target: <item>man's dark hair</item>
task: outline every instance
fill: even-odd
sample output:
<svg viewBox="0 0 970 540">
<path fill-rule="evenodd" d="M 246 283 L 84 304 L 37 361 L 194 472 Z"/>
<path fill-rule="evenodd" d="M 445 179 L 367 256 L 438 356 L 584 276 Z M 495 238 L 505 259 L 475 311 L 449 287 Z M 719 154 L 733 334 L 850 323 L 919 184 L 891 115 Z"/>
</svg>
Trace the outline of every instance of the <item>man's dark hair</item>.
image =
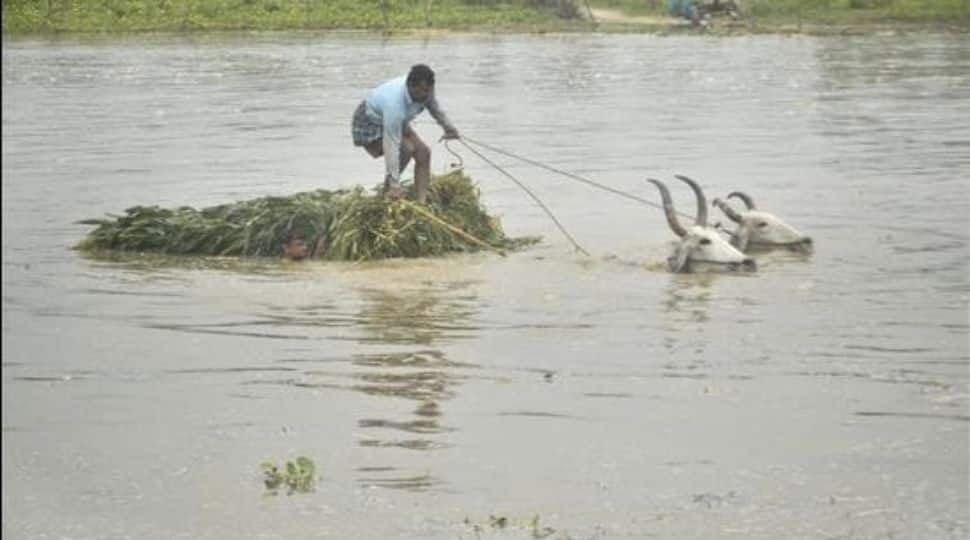
<svg viewBox="0 0 970 540">
<path fill-rule="evenodd" d="M 430 86 L 434 86 L 435 82 L 435 75 L 433 70 L 428 66 L 424 64 L 418 64 L 413 66 L 412 67 L 407 78 L 407 84 L 410 86 L 414 86 L 421 83 L 424 83 Z"/>
<path fill-rule="evenodd" d="M 306 240 L 306 236 L 305 233 L 299 230 L 291 230 L 285 235 L 283 243 L 288 244 L 295 240 Z"/>
</svg>

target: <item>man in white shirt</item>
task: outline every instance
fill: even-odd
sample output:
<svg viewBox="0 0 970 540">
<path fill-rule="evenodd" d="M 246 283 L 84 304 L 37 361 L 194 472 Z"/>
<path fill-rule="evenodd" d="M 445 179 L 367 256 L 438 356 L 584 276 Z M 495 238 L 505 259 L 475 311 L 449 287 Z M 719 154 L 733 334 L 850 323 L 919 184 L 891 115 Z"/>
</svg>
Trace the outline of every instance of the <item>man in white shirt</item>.
<svg viewBox="0 0 970 540">
<path fill-rule="evenodd" d="M 386 165 L 385 184 L 386 193 L 393 198 L 400 198 L 403 194 L 400 182 L 400 175 L 413 157 L 415 162 L 414 175 L 417 201 L 422 204 L 426 201 L 430 178 L 431 151 L 410 126 L 410 121 L 426 109 L 444 130 L 444 139 L 456 139 L 460 136 L 438 104 L 434 94 L 435 76 L 431 68 L 423 64 L 418 64 L 412 67 L 408 75 L 392 79 L 371 90 L 355 111 L 352 123 L 352 133 L 355 146 L 361 146 L 374 158 L 384 156 Z"/>
</svg>

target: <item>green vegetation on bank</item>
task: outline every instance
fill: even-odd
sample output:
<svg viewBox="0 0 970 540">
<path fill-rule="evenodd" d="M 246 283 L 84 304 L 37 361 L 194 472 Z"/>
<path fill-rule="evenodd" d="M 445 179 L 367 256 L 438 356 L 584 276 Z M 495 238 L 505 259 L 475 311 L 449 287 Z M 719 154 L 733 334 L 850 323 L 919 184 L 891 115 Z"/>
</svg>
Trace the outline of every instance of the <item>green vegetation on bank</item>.
<svg viewBox="0 0 970 540">
<path fill-rule="evenodd" d="M 587 0 L 3 0 L 2 5 L 4 34 L 76 32 L 103 32 L 333 29 L 399 31 L 434 29 L 521 32 L 567 31 L 653 31 L 683 26 L 682 20 L 668 14 L 668 0 L 588 0 L 594 8 L 607 8 L 632 16 L 653 16 L 654 24 L 629 24 L 615 20 L 595 25 L 585 20 Z M 761 31 L 798 27 L 860 27 L 917 24 L 944 25 L 962 27 L 970 26 L 970 0 L 739 0 L 742 20 L 725 21 L 724 26 Z"/>
<path fill-rule="evenodd" d="M 567 18 L 571 13 L 561 9 L 557 0 L 218 0 L 3 0 L 3 31 L 11 33 L 70 32 L 133 32 L 142 31 L 344 29 L 394 30 L 434 28 L 445 29 L 492 29 L 553 30 L 585 25 L 581 20 Z"/>
<path fill-rule="evenodd" d="M 965 24 L 970 22 L 970 0 L 736 0 L 744 20 L 750 24 L 776 25 L 790 23 L 843 25 L 890 24 L 895 22 L 910 23 L 930 23 Z M 590 4 L 595 7 L 618 10 L 630 15 L 668 15 L 668 0 L 590 0 Z"/>
</svg>

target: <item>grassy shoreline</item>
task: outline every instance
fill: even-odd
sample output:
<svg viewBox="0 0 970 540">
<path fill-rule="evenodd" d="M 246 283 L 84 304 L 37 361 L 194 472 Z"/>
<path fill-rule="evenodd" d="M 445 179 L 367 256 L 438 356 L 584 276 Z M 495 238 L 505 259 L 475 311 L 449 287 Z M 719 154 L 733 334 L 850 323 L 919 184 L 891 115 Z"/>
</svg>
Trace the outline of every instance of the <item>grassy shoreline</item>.
<svg viewBox="0 0 970 540">
<path fill-rule="evenodd" d="M 555 9 L 524 0 L 467 2 L 458 0 L 99 0 L 5 0 L 3 4 L 3 30 L 5 34 L 46 33 L 99 33 L 176 31 L 181 32 L 233 30 L 347 30 L 402 31 L 420 29 L 447 29 L 456 30 L 489 28 L 504 29 L 569 30 L 589 26 L 585 21 L 559 18 Z"/>
<path fill-rule="evenodd" d="M 741 6 L 742 19 L 734 21 L 724 16 L 714 17 L 708 31 L 716 33 L 782 33 L 831 34 L 921 31 L 926 30 L 965 32 L 970 29 L 970 0 L 736 0 Z M 622 12 L 632 19 L 639 18 L 649 19 L 667 16 L 667 0 L 590 0 L 593 6 Z"/>
<path fill-rule="evenodd" d="M 74 33 L 125 34 L 149 32 L 197 32 L 271 30 L 356 30 L 414 34 L 462 32 L 529 33 L 609 32 L 618 33 L 696 33 L 701 31 L 666 13 L 666 0 L 591 0 L 592 8 L 607 8 L 630 16 L 627 20 L 589 21 L 582 0 L 574 2 L 573 17 L 563 17 L 554 0 L 111 0 L 5 0 L 3 4 L 3 36 Z M 852 34 L 881 32 L 938 31 L 965 32 L 970 29 L 970 0 L 749 0 L 742 2 L 744 16 L 739 22 L 718 16 L 711 27 L 702 31 L 716 34 L 789 33 L 814 34 Z M 644 15 L 652 21 L 643 23 Z"/>
</svg>

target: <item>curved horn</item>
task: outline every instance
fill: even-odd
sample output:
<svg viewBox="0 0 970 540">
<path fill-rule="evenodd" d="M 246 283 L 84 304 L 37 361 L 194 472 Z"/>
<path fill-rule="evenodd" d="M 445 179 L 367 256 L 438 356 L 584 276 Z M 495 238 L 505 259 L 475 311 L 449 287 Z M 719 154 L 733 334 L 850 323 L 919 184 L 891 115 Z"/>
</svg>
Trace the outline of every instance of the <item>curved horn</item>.
<svg viewBox="0 0 970 540">
<path fill-rule="evenodd" d="M 702 227 L 707 227 L 707 206 L 706 199 L 701 189 L 696 182 L 685 176 L 681 175 L 675 175 L 675 177 L 687 183 L 694 192 L 697 199 L 697 214 L 695 220 L 695 224 Z"/>
<path fill-rule="evenodd" d="M 660 191 L 663 202 L 663 207 L 668 224 L 674 233 L 679 237 L 683 237 L 687 235 L 687 231 L 679 224 L 670 194 L 666 186 L 658 180 L 648 178 L 647 181 L 656 185 Z"/>
<path fill-rule="evenodd" d="M 740 215 L 734 211 L 732 207 L 725 202 L 718 198 L 715 198 L 711 204 L 716 207 L 723 211 L 733 222 L 740 224 L 742 220 Z"/>
<path fill-rule="evenodd" d="M 746 194 L 745 192 L 736 191 L 729 194 L 726 198 L 736 197 L 742 200 L 748 210 L 755 210 L 756 207 L 751 197 Z"/>
</svg>

